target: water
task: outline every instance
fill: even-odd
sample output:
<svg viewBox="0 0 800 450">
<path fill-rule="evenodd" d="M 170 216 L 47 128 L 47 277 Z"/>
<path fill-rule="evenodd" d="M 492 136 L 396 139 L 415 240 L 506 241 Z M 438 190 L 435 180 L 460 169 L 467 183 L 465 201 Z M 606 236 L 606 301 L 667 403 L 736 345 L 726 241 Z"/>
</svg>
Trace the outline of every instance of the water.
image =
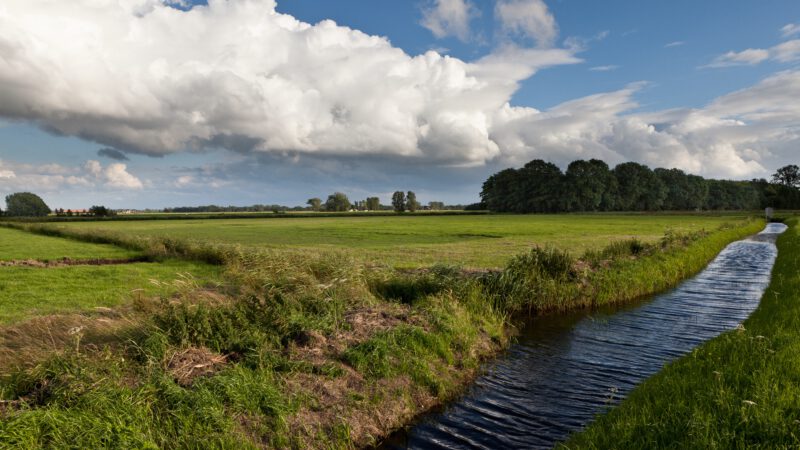
<svg viewBox="0 0 800 450">
<path fill-rule="evenodd" d="M 769 224 L 763 232 L 749 239 L 732 243 L 701 273 L 673 290 L 633 307 L 560 317 L 546 317 L 532 321 L 518 341 L 502 359 L 491 366 L 465 397 L 442 412 L 426 417 L 412 430 L 397 435 L 384 446 L 390 448 L 459 449 L 548 448 L 585 426 L 598 413 L 622 399 L 636 384 L 660 370 L 666 362 L 688 352 L 701 343 L 737 326 L 756 308 L 770 280 L 771 271 L 777 252 L 773 240 L 787 228 L 781 224 Z"/>
</svg>

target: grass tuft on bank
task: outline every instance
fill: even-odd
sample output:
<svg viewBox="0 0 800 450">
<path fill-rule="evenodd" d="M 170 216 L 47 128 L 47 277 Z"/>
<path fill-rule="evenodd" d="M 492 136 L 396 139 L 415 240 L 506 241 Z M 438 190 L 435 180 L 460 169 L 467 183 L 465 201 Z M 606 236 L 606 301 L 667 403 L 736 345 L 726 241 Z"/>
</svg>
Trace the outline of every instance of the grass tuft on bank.
<svg viewBox="0 0 800 450">
<path fill-rule="evenodd" d="M 600 416 L 584 431 L 573 436 L 560 448 L 575 449 L 680 448 L 684 449 L 745 448 L 800 448 L 800 232 L 797 218 L 786 221 L 790 228 L 777 240 L 779 252 L 773 271 L 772 281 L 756 311 L 737 330 L 726 333 L 696 349 L 690 354 L 677 360 L 636 388 L 619 406 Z"/>
</svg>

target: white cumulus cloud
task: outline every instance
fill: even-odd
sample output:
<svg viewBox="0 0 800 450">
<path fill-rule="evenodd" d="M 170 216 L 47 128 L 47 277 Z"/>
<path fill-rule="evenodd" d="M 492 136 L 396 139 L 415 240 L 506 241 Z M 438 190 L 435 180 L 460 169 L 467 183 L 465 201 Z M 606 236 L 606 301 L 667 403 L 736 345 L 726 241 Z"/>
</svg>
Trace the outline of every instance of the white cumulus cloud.
<svg viewBox="0 0 800 450">
<path fill-rule="evenodd" d="M 448 36 L 454 36 L 463 41 L 468 41 L 470 38 L 470 23 L 471 19 L 478 15 L 478 11 L 472 3 L 466 0 L 435 0 L 433 4 L 423 9 L 423 16 L 421 25 L 428 29 L 438 38 L 442 38 Z"/>
<path fill-rule="evenodd" d="M 31 120 L 59 133 L 82 137 L 116 149 L 158 155 L 182 151 L 188 148 L 221 147 L 243 152 L 289 152 L 336 155 L 382 154 L 475 165 L 497 156 L 498 148 L 488 137 L 492 115 L 511 97 L 519 82 L 544 66 L 577 62 L 571 51 L 562 49 L 528 50 L 524 61 L 503 61 L 497 55 L 470 63 L 431 52 L 411 57 L 381 37 L 371 36 L 326 20 L 313 26 L 277 12 L 273 0 L 211 0 L 208 5 L 181 11 L 154 0 L 80 0 L 57 2 L 50 0 L 5 0 L 0 8 L 0 116 Z M 509 73 L 498 70 L 504 66 L 514 67 Z"/>
<path fill-rule="evenodd" d="M 521 164 L 533 158 L 546 158 L 564 165 L 575 158 L 602 158 L 613 164 L 629 160 L 683 169 L 709 176 L 744 177 L 765 173 L 769 158 L 796 151 L 798 142 L 800 71 L 781 72 L 750 88 L 720 98 L 703 108 L 639 114 L 636 94 L 646 85 L 640 84 L 563 103 L 545 111 L 510 104 L 519 84 L 542 68 L 581 61 L 574 56 L 580 46 L 552 48 L 559 31 L 554 18 L 542 0 L 499 0 L 495 13 L 505 32 L 535 41 L 539 47 L 527 48 L 508 44 L 475 61 L 466 61 L 432 52 L 412 57 L 386 40 L 326 21 L 311 25 L 277 12 L 274 0 L 217 0 L 183 11 L 156 0 L 3 0 L 0 6 L 0 117 L 33 122 L 48 130 L 93 141 L 109 149 L 157 156 L 194 149 L 222 148 L 245 154 L 306 162 L 362 159 L 386 167 L 386 161 L 419 167 L 475 167 L 487 164 Z M 8 190 L 15 186 L 53 191 L 73 185 L 132 192 L 151 187 L 118 163 L 104 165 L 91 159 L 83 167 L 0 165 L 0 187 Z M 771 49 L 729 56 L 730 61 L 793 60 L 795 43 L 788 41 Z M 186 179 L 171 173 L 164 186 L 184 188 L 231 182 L 227 179 L 199 176 Z"/>
<path fill-rule="evenodd" d="M 556 21 L 543 0 L 498 0 L 495 9 L 495 15 L 506 33 L 524 36 L 535 40 L 540 47 L 548 47 L 553 45 L 558 34 L 558 27 Z"/>
</svg>

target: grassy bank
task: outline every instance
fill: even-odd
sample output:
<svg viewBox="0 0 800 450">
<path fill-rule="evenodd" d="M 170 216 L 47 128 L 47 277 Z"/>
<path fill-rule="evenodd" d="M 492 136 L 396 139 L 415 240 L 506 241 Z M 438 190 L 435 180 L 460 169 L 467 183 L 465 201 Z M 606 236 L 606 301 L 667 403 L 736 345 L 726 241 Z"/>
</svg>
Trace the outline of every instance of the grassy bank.
<svg viewBox="0 0 800 450">
<path fill-rule="evenodd" d="M 698 348 L 690 354 L 670 364 L 658 374 L 637 387 L 620 406 L 601 416 L 583 432 L 572 437 L 562 448 L 585 448 L 800 448 L 800 235 L 797 218 L 786 222 L 791 227 L 778 240 L 779 255 L 773 270 L 773 279 L 758 308 L 740 329 L 725 334 Z"/>
<path fill-rule="evenodd" d="M 97 317 L 78 315 L 55 316 L 0 329 L 0 356 L 5 348 L 26 354 L 26 360 L 0 359 L 0 444 L 23 447 L 212 447 L 235 448 L 282 447 L 309 448 L 356 447 L 370 445 L 424 411 L 457 395 L 478 371 L 482 362 L 498 354 L 508 343 L 513 327 L 510 317 L 524 312 L 539 313 L 623 301 L 663 289 L 698 271 L 729 242 L 760 230 L 764 222 L 746 220 L 711 231 L 672 232 L 653 240 L 624 239 L 575 257 L 573 252 L 538 247 L 515 258 L 501 271 L 478 272 L 443 266 L 407 273 L 366 265 L 347 251 L 299 254 L 270 249 L 251 249 L 186 242 L 175 238 L 141 237 L 37 228 L 40 233 L 70 233 L 88 240 L 118 243 L 151 256 L 173 256 L 219 263 L 224 283 L 216 289 L 186 281 L 171 295 L 145 297 Z M 37 339 L 47 339 L 47 345 L 37 345 Z"/>
</svg>

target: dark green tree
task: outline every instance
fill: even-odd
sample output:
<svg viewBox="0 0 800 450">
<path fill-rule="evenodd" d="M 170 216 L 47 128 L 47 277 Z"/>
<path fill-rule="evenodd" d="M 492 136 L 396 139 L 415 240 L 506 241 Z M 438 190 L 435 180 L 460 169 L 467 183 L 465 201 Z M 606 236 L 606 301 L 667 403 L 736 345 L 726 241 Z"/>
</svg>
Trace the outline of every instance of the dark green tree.
<svg viewBox="0 0 800 450">
<path fill-rule="evenodd" d="M 368 197 L 366 200 L 366 209 L 371 211 L 375 211 L 380 210 L 381 206 L 380 205 L 380 199 L 377 197 Z"/>
<path fill-rule="evenodd" d="M 406 195 L 406 207 L 411 213 L 415 212 L 419 209 L 420 205 L 416 198 L 416 194 L 412 191 L 408 191 Z"/>
<path fill-rule="evenodd" d="M 102 217 L 106 217 L 114 215 L 114 211 L 109 209 L 104 206 L 100 206 L 94 205 L 89 210 L 89 214 L 93 216 Z"/>
<path fill-rule="evenodd" d="M 618 185 L 617 209 L 625 211 L 653 211 L 661 209 L 667 194 L 666 186 L 661 181 L 647 166 L 633 162 L 619 164 L 613 169 Z"/>
<path fill-rule="evenodd" d="M 578 160 L 570 163 L 565 174 L 566 189 L 564 194 L 568 196 L 569 209 L 573 211 L 596 211 L 601 210 L 605 199 L 612 194 L 610 190 L 614 185 L 610 182 L 614 177 L 606 163 L 595 158 L 588 161 Z"/>
<path fill-rule="evenodd" d="M 789 165 L 779 168 L 773 176 L 773 183 L 789 187 L 800 188 L 800 168 L 796 165 Z"/>
<path fill-rule="evenodd" d="M 16 193 L 6 196 L 6 215 L 13 217 L 41 217 L 49 215 L 51 210 L 40 197 L 35 194 L 28 192 Z"/>
<path fill-rule="evenodd" d="M 394 191 L 392 198 L 392 205 L 395 212 L 400 213 L 405 212 L 406 208 L 406 202 L 405 193 L 402 191 Z"/>
<path fill-rule="evenodd" d="M 523 207 L 521 212 L 528 213 L 542 213 L 564 211 L 566 204 L 563 194 L 563 175 L 560 169 L 554 164 L 538 159 L 526 164 L 519 172 L 521 187 L 521 195 L 523 199 Z"/>
<path fill-rule="evenodd" d="M 351 204 L 348 198 L 345 194 L 340 192 L 336 192 L 336 193 L 329 195 L 327 200 L 325 206 L 326 211 L 339 212 L 347 211 L 351 208 Z"/>
<path fill-rule="evenodd" d="M 312 211 L 320 211 L 322 202 L 320 198 L 311 198 L 307 200 L 306 204 L 310 207 L 311 207 Z"/>
<path fill-rule="evenodd" d="M 428 203 L 428 206 L 430 210 L 443 210 L 445 206 L 443 202 L 437 201 L 432 201 Z"/>
<path fill-rule="evenodd" d="M 501 171 L 491 176 L 484 182 L 481 194 L 481 203 L 485 204 L 488 209 L 492 211 L 503 212 L 523 212 L 523 201 L 521 193 L 521 184 L 519 174 L 517 170 L 509 168 Z"/>
</svg>

